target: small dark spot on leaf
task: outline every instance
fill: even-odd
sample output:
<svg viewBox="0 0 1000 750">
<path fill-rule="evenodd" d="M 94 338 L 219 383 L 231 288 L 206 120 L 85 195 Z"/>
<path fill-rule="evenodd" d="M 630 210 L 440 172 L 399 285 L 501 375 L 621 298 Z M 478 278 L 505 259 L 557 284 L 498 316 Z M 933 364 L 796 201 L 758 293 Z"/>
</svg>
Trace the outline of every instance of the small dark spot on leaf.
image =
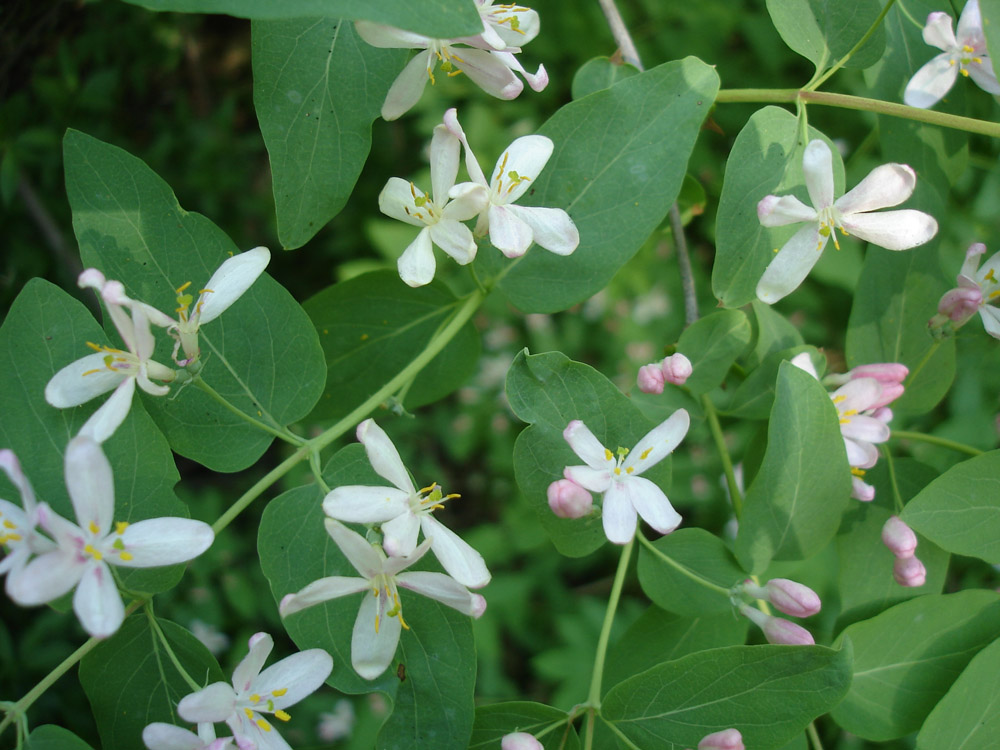
<svg viewBox="0 0 1000 750">
<path fill-rule="evenodd" d="M 406 677 L 406 669 L 404 664 L 400 663 L 398 666 L 396 674 L 398 678 L 401 682 L 405 681 Z"/>
</svg>

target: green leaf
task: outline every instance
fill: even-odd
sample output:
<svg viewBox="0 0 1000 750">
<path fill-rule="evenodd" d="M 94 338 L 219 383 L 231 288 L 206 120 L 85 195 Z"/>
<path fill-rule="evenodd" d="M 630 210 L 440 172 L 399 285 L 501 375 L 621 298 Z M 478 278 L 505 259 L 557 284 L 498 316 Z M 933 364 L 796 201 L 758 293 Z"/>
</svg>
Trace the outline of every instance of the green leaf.
<svg viewBox="0 0 1000 750">
<path fill-rule="evenodd" d="M 497 750 L 504 735 L 516 731 L 534 734 L 544 730 L 548 727 L 561 721 L 565 725 L 558 727 L 547 733 L 539 740 L 546 750 L 578 750 L 579 740 L 573 726 L 566 722 L 567 714 L 563 711 L 543 704 L 524 701 L 517 701 L 477 707 L 472 737 L 469 746 L 469 750 Z"/>
<path fill-rule="evenodd" d="M 997 738 L 1000 734 L 1000 640 L 996 640 L 976 655 L 928 717 L 917 738 L 917 750 L 989 750 L 996 747 Z"/>
<path fill-rule="evenodd" d="M 318 332 L 329 372 L 324 393 L 312 416 L 317 419 L 336 419 L 348 414 L 386 384 L 419 355 L 460 304 L 444 284 L 436 281 L 419 288 L 406 287 L 395 272 L 384 270 L 371 272 L 327 288 L 305 302 L 303 306 Z M 474 325 L 469 321 L 417 377 L 404 397 L 404 407 L 413 409 L 441 398 L 457 388 L 473 375 L 479 359 L 480 339 Z"/>
<path fill-rule="evenodd" d="M 850 498 L 851 478 L 836 410 L 823 386 L 809 374 L 784 361 L 779 368 L 775 399 L 768 428 L 768 443 L 761 467 L 746 494 L 735 549 L 737 557 L 745 569 L 757 574 L 764 571 L 771 559 L 806 559 L 822 549 L 835 535 L 841 514 Z"/>
<path fill-rule="evenodd" d="M 753 314 L 753 340 L 752 349 L 748 357 L 747 365 L 752 368 L 759 366 L 768 356 L 780 351 L 803 345 L 804 341 L 798 329 L 782 315 L 776 311 L 769 305 L 755 299 L 751 304 Z"/>
<path fill-rule="evenodd" d="M 239 251 L 229 238 L 205 217 L 182 210 L 168 185 L 138 159 L 120 149 L 71 129 L 63 140 L 68 197 L 73 211 L 73 224 L 84 264 L 97 267 L 110 279 L 121 280 L 130 296 L 166 312 L 176 309 L 176 289 L 187 281 L 203 285 L 226 258 Z M 307 415 L 320 395 L 325 375 L 322 354 L 314 329 L 300 307 L 284 288 L 264 273 L 232 307 L 200 331 L 204 380 L 239 410 L 277 429 Z M 196 387 L 174 388 L 169 397 L 143 399 L 174 450 L 217 471 L 237 471 L 257 461 L 273 438 L 230 412 Z M 161 332 L 155 356 L 159 362 L 169 363 L 174 342 Z"/>
<path fill-rule="evenodd" d="M 906 506 L 900 517 L 911 527 L 948 551 L 957 554 L 978 557 L 992 564 L 1000 563 L 1000 451 L 992 451 L 957 464 L 933 481 Z"/>
<path fill-rule="evenodd" d="M 103 331 L 83 305 L 50 283 L 36 278 L 28 282 L 13 303 L 0 330 L 0 445 L 17 453 L 40 501 L 46 501 L 58 513 L 75 522 L 75 515 L 64 482 L 64 454 L 66 445 L 98 407 L 98 400 L 65 411 L 50 406 L 43 397 L 44 386 L 61 367 L 87 353 L 84 342 L 107 343 Z M 115 520 L 134 521 L 165 516 L 189 516 L 187 508 L 172 491 L 179 477 L 166 441 L 136 398 L 125 421 L 103 447 L 113 469 L 116 493 Z M 176 584 L 182 575 L 183 565 L 152 569 L 117 569 L 121 580 L 127 588 L 151 593 L 167 590 Z"/>
<path fill-rule="evenodd" d="M 255 108 L 270 159 L 279 238 L 286 250 L 300 247 L 342 209 L 353 189 L 371 147 L 371 124 L 378 116 L 388 90 L 406 60 L 405 50 L 376 48 L 363 42 L 348 21 L 332 17 L 264 21 L 252 22 L 252 52 Z"/>
<path fill-rule="evenodd" d="M 602 701 L 601 714 L 640 748 L 693 748 L 704 735 L 732 727 L 741 731 L 746 746 L 761 750 L 781 748 L 818 716 L 826 713 L 841 700 L 851 682 L 849 647 L 838 651 L 820 646 L 736 646 L 704 651 L 656 666 L 613 687 Z"/>
<path fill-rule="evenodd" d="M 720 310 L 697 320 L 684 330 L 677 345 L 677 349 L 691 360 L 693 372 L 685 384 L 694 394 L 706 393 L 721 384 L 733 363 L 744 352 L 751 337 L 751 327 L 746 315 L 738 310 Z"/>
<path fill-rule="evenodd" d="M 874 618 L 848 626 L 840 638 L 849 638 L 854 645 L 854 679 L 846 698 L 833 712 L 833 718 L 846 730 L 866 739 L 881 741 L 903 736 L 919 729 L 929 713 L 977 652 L 995 639 L 1000 618 L 1000 595 L 992 591 L 971 590 L 953 594 L 924 596 L 895 606 Z"/>
<path fill-rule="evenodd" d="M 881 10 L 879 0 L 838 0 L 832 3 L 825 0 L 767 0 L 767 9 L 777 30 L 787 45 L 794 51 L 815 63 L 818 70 L 825 70 L 853 49 L 877 19 Z M 875 63 L 882 55 L 885 44 L 885 35 L 880 25 L 860 49 L 845 63 L 845 67 L 865 68 Z"/>
<path fill-rule="evenodd" d="M 589 60 L 580 67 L 574 75 L 571 87 L 571 97 L 575 100 L 600 90 L 608 88 L 618 82 L 637 75 L 640 71 L 632 65 L 620 60 L 613 60 L 606 56 L 599 56 Z"/>
<path fill-rule="evenodd" d="M 651 601 L 666 610 L 691 617 L 732 611 L 732 606 L 727 595 L 709 588 L 695 580 L 691 576 L 704 579 L 727 590 L 747 577 L 745 572 L 739 567 L 723 541 L 704 529 L 690 528 L 676 531 L 653 542 L 654 547 L 674 562 L 669 563 L 643 546 L 639 550 L 638 575 L 641 586 Z"/>
<path fill-rule="evenodd" d="M 941 274 L 937 257 L 936 240 L 929 244 L 903 252 L 895 252 L 872 246 L 868 248 L 860 282 L 854 297 L 847 331 L 846 354 L 849 367 L 878 362 L 900 362 L 910 368 L 903 395 L 892 404 L 892 411 L 902 413 L 925 413 L 944 397 L 953 382 L 955 373 L 955 351 L 953 339 L 937 342 L 928 334 L 927 321 L 935 314 L 938 301 L 947 288 Z"/>
<path fill-rule="evenodd" d="M 819 360 L 825 367 L 825 357 L 815 347 L 800 345 L 788 349 L 771 353 L 764 359 L 734 391 L 731 401 L 724 411 L 727 416 L 746 419 L 767 419 L 773 407 L 776 390 L 776 381 L 781 363 L 793 359 L 798 353 L 807 352 L 815 366 Z M 823 371 L 817 366 L 817 372 Z"/>
<path fill-rule="evenodd" d="M 153 721 L 184 725 L 176 712 L 177 703 L 186 695 L 194 692 L 178 671 L 144 613 L 140 612 L 128 618 L 116 634 L 99 645 L 82 659 L 79 670 L 80 682 L 91 704 L 103 746 L 109 748 L 140 748 L 142 728 Z M 219 681 L 227 681 L 216 661 L 206 648 L 187 630 L 169 621 L 158 619 L 159 625 L 178 660 L 190 677 L 202 686 Z"/>
<path fill-rule="evenodd" d="M 26 750 L 92 750 L 91 746 L 71 732 L 57 725 L 43 725 L 33 729 L 27 741 Z"/>
<path fill-rule="evenodd" d="M 719 86 L 715 69 L 691 57 L 667 63 L 561 107 L 537 132 L 552 139 L 556 150 L 524 199 L 525 205 L 562 207 L 568 211 L 580 231 L 580 245 L 570 257 L 561 257 L 537 248 L 502 267 L 499 287 L 513 304 L 525 312 L 550 312 L 562 310 L 595 294 L 633 256 L 666 215 L 680 190 L 694 143 Z M 480 253 L 481 264 L 497 263 L 498 253 Z"/>
<path fill-rule="evenodd" d="M 791 193 L 811 205 L 806 192 L 802 167 L 802 156 L 806 143 L 799 141 L 800 129 L 798 120 L 784 109 L 770 106 L 756 111 L 738 135 L 728 158 L 716 224 L 717 248 L 712 277 L 713 292 L 725 307 L 740 307 L 756 299 L 756 286 L 775 253 L 797 229 L 798 225 L 768 229 L 761 226 L 757 214 L 757 203 L 767 195 Z M 835 193 L 843 193 L 843 165 L 836 147 L 830 146 L 833 156 Z M 817 130 L 809 128 L 809 138 L 830 141 Z"/>
<path fill-rule="evenodd" d="M 614 451 L 619 447 L 630 448 L 654 426 L 635 404 L 602 375 L 586 365 L 572 361 L 557 351 L 530 356 L 525 349 L 515 357 L 507 376 L 506 391 L 511 408 L 519 418 L 532 424 L 518 436 L 514 451 L 515 478 L 560 553 L 575 557 L 586 555 L 601 546 L 605 540 L 602 522 L 596 513 L 581 519 L 560 519 L 548 508 L 546 491 L 550 483 L 561 478 L 565 467 L 581 463 L 561 434 L 571 420 L 578 419 L 584 422 L 602 444 Z M 669 487 L 670 463 L 669 458 L 644 472 L 643 476 L 664 488 Z"/>
<path fill-rule="evenodd" d="M 217 13 L 252 19 L 288 19 L 312 17 L 346 18 L 352 20 L 362 19 L 393 26 L 437 38 L 445 38 L 477 35 L 482 29 L 482 22 L 474 4 L 468 0 L 423 0 L 419 4 L 407 0 L 380 0 L 374 3 L 363 0 L 260 0 L 124 0 L 154 11 L 174 11 L 192 13 Z"/>
</svg>

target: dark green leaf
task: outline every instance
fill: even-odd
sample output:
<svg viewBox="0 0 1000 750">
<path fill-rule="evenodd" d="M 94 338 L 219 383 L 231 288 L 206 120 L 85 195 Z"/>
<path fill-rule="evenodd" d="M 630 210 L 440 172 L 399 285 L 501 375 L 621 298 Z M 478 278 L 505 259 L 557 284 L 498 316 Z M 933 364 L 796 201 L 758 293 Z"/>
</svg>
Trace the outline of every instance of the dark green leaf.
<svg viewBox="0 0 1000 750">
<path fill-rule="evenodd" d="M 881 8 L 878 0 L 791 0 L 767 0 L 767 9 L 775 26 L 785 43 L 793 50 L 815 63 L 818 70 L 824 70 L 853 50 L 879 16 Z M 881 56 L 885 45 L 884 33 L 880 25 L 866 43 L 846 61 L 845 66 L 863 68 L 873 65 Z"/>
<path fill-rule="evenodd" d="M 573 78 L 571 89 L 571 95 L 574 100 L 611 86 L 620 81 L 637 75 L 640 71 L 632 65 L 619 60 L 613 60 L 605 56 L 591 59 L 578 69 Z"/>
<path fill-rule="evenodd" d="M 563 722 L 563 726 L 559 726 L 545 734 L 540 740 L 546 750 L 576 750 L 579 746 L 579 741 L 576 733 L 571 724 L 566 722 L 567 713 L 543 704 L 520 701 L 481 706 L 476 709 L 475 723 L 469 750 L 497 750 L 500 746 L 500 740 L 506 734 L 517 731 L 535 734 L 559 722 Z"/>
<path fill-rule="evenodd" d="M 26 750 L 92 750 L 91 746 L 69 731 L 59 726 L 53 725 L 43 725 L 34 729 L 28 738 Z"/>
<path fill-rule="evenodd" d="M 751 328 L 746 316 L 740 310 L 720 310 L 698 320 L 684 330 L 677 345 L 679 351 L 689 358 L 692 364 L 693 372 L 685 384 L 694 393 L 705 393 L 720 385 L 736 358 L 742 354 L 750 340 Z"/>
</svg>

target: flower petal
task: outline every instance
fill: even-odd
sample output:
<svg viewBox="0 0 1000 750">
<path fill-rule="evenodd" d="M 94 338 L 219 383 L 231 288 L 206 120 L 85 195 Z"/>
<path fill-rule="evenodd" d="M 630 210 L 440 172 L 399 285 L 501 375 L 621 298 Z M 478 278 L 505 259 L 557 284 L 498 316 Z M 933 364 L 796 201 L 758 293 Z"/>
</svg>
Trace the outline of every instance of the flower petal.
<svg viewBox="0 0 1000 750">
<path fill-rule="evenodd" d="M 644 436 L 626 457 L 622 465 L 625 469 L 634 468 L 634 476 L 638 476 L 671 453 L 685 436 L 690 426 L 690 418 L 688 412 L 684 409 L 678 409 L 667 419 Z"/>
<path fill-rule="evenodd" d="M 457 110 L 454 108 L 448 109 L 443 117 L 443 123 L 453 135 L 459 138 L 465 149 L 465 163 L 470 179 L 474 182 L 488 187 L 488 183 L 476 158 L 469 145 L 467 137 L 458 120 L 457 115 Z"/>
<path fill-rule="evenodd" d="M 110 636 L 118 630 L 125 618 L 125 608 L 110 569 L 105 563 L 99 562 L 87 565 L 76 589 L 73 599 L 73 608 L 84 630 L 93 637 L 103 638 Z"/>
<path fill-rule="evenodd" d="M 888 441 L 890 434 L 888 426 L 880 420 L 870 416 L 859 415 L 846 418 L 841 423 L 841 432 L 844 437 L 871 443 L 882 443 Z"/>
<path fill-rule="evenodd" d="M 253 683 L 254 693 L 265 694 L 284 689 L 285 693 L 273 698 L 275 709 L 282 709 L 297 703 L 320 687 L 331 673 L 334 661 L 324 649 L 316 648 L 294 654 L 277 662 L 262 672 Z"/>
<path fill-rule="evenodd" d="M 83 575 L 86 565 L 80 561 L 75 552 L 59 549 L 34 558 L 23 568 L 18 576 L 8 576 L 6 580 L 6 590 L 11 599 L 22 606 L 34 606 L 51 601 L 65 594 L 76 586 Z"/>
<path fill-rule="evenodd" d="M 933 12 L 928 15 L 926 24 L 922 32 L 922 36 L 925 43 L 945 51 L 950 51 L 955 49 L 959 46 L 953 29 L 953 19 L 945 12 Z"/>
<path fill-rule="evenodd" d="M 905 250 L 924 244 L 934 237 L 939 229 L 935 219 L 929 215 L 920 211 L 909 209 L 900 210 L 861 214 L 854 214 L 842 217 L 842 225 L 846 231 L 861 239 L 889 250 Z"/>
<path fill-rule="evenodd" d="M 45 399 L 50 405 L 57 408 L 67 408 L 77 406 L 116 388 L 126 376 L 120 372 L 106 367 L 105 360 L 108 354 L 101 352 L 95 352 L 71 363 L 59 370 L 45 386 Z"/>
<path fill-rule="evenodd" d="M 661 534 L 668 534 L 676 529 L 680 524 L 683 518 L 676 511 L 663 491 L 654 483 L 642 477 L 632 477 L 622 483 L 627 491 L 631 504 L 646 523 Z"/>
<path fill-rule="evenodd" d="M 492 54 L 503 62 L 508 68 L 521 74 L 528 83 L 530 88 L 534 91 L 539 92 L 545 89 L 549 82 L 549 76 L 543 65 L 540 64 L 535 74 L 529 73 L 519 62 L 514 51 L 508 49 L 504 51 L 493 51 Z"/>
<path fill-rule="evenodd" d="M 516 258 L 522 256 L 532 244 L 533 238 L 532 228 L 512 211 L 505 205 L 491 205 L 488 211 L 489 233 L 490 243 L 508 258 Z"/>
<path fill-rule="evenodd" d="M 906 200 L 912 195 L 916 182 L 916 175 L 910 166 L 894 163 L 890 163 L 876 167 L 855 187 L 836 201 L 835 206 L 844 215 L 866 212 L 895 206 Z"/>
<path fill-rule="evenodd" d="M 982 305 L 979 309 L 980 314 L 984 327 L 988 334 L 995 338 L 1000 339 L 1000 310 L 990 305 Z"/>
<path fill-rule="evenodd" d="M 371 579 L 382 572 L 382 560 L 379 554 L 365 538 L 335 520 L 327 518 L 324 523 L 328 533 L 351 564 L 365 579 Z"/>
<path fill-rule="evenodd" d="M 816 210 L 808 206 L 793 195 L 780 196 L 769 195 L 760 200 L 757 207 L 758 218 L 761 225 L 769 228 L 808 221 L 813 222 L 817 221 L 818 216 Z"/>
<path fill-rule="evenodd" d="M 990 60 L 984 57 L 982 63 L 978 63 L 974 61 L 966 65 L 966 69 L 972 79 L 980 88 L 989 93 L 995 95 L 1000 95 L 1000 86 Z"/>
<path fill-rule="evenodd" d="M 832 159 L 832 153 L 829 147 L 824 141 L 817 139 L 810 142 L 806 147 L 803 154 L 803 169 L 807 190 L 814 208 L 819 211 L 833 204 L 834 186 Z"/>
<path fill-rule="evenodd" d="M 424 556 L 431 547 L 432 539 L 426 539 L 417 546 L 411 554 L 391 556 L 384 560 L 382 570 L 388 576 L 394 576 L 401 571 L 413 565 Z"/>
<path fill-rule="evenodd" d="M 459 583 L 470 588 L 481 588 L 490 582 L 491 576 L 480 553 L 473 549 L 470 545 L 428 513 L 419 520 L 425 538 L 432 540 L 431 549 L 447 573 Z"/>
<path fill-rule="evenodd" d="M 960 15 L 956 31 L 956 44 L 973 46 L 977 52 L 985 52 L 985 43 L 981 13 L 978 0 L 968 0 Z M 977 47 L 977 42 L 982 42 L 983 48 Z"/>
<path fill-rule="evenodd" d="M 862 441 L 858 441 L 845 437 L 844 442 L 849 465 L 853 467 L 866 469 L 874 466 L 878 458 L 878 452 L 874 445 L 870 443 Z"/>
<path fill-rule="evenodd" d="M 390 88 L 381 109 L 381 114 L 384 120 L 389 121 L 397 119 L 414 106 L 421 97 L 429 79 L 429 71 L 436 62 L 429 51 L 425 50 L 420 52 L 412 58 L 397 77 Z"/>
<path fill-rule="evenodd" d="M 87 437 L 99 444 L 105 442 L 117 429 L 129 413 L 136 386 L 136 377 L 127 377 L 119 383 L 110 397 L 91 416 L 80 429 L 79 436 Z"/>
<path fill-rule="evenodd" d="M 410 571 L 400 574 L 396 579 L 398 586 L 408 589 L 440 602 L 464 614 L 471 616 L 481 615 L 479 597 L 469 592 L 466 588 L 449 576 L 441 573 L 425 571 Z"/>
<path fill-rule="evenodd" d="M 922 108 L 929 108 L 935 105 L 952 88 L 958 75 L 958 65 L 953 63 L 949 54 L 942 54 L 933 58 L 919 69 L 907 85 L 903 95 L 904 103 L 910 106 Z"/>
<path fill-rule="evenodd" d="M 233 304 L 239 297 L 243 295 L 264 271 L 270 260 L 270 251 L 265 247 L 257 247 L 250 250 L 231 257 L 224 261 L 208 281 L 206 288 L 209 292 L 200 308 L 200 324 L 206 323 L 216 318 Z"/>
<path fill-rule="evenodd" d="M 819 260 L 829 238 L 819 234 L 817 224 L 811 224 L 801 228 L 791 237 L 769 264 L 757 286 L 756 293 L 759 299 L 768 304 L 773 304 L 789 294 L 799 286 Z"/>
<path fill-rule="evenodd" d="M 32 514 L 36 505 L 36 498 L 32 486 L 23 472 L 19 461 L 15 453 L 8 449 L 2 449 L 0 453 L 0 468 L 20 493 L 22 501 L 22 507 L 25 513 Z"/>
<path fill-rule="evenodd" d="M 461 68 L 470 80 L 490 95 L 502 99 L 509 100 L 517 97 L 523 89 L 523 84 L 499 56 L 508 53 L 497 53 L 474 49 L 460 49 Z"/>
<path fill-rule="evenodd" d="M 149 724 L 143 729 L 142 736 L 143 742 L 149 750 L 204 750 L 205 744 L 197 735 L 190 731 L 173 725 L 158 722 Z"/>
<path fill-rule="evenodd" d="M 109 562 L 123 567 L 138 568 L 163 566 L 186 562 L 200 555 L 212 545 L 214 533 L 209 525 L 201 521 L 176 517 L 163 517 L 140 521 L 129 525 L 120 537 L 132 559 L 127 560 L 120 557 L 108 558 Z"/>
<path fill-rule="evenodd" d="M 479 9 L 485 24 L 496 33 L 507 46 L 520 47 L 530 42 L 539 34 L 540 24 L 538 13 L 532 9 L 511 5 L 499 5 Z M 515 25 L 510 19 L 516 19 Z"/>
<path fill-rule="evenodd" d="M 882 385 L 873 377 L 861 377 L 849 381 L 832 393 L 831 397 L 839 412 L 860 412 L 873 408 L 882 398 Z"/>
<path fill-rule="evenodd" d="M 438 205 L 445 205 L 449 191 L 455 184 L 460 158 L 461 142 L 444 124 L 435 126 L 430 147 L 430 167 L 432 187 L 432 199 Z"/>
<path fill-rule="evenodd" d="M 564 469 L 564 477 L 573 482 L 590 491 L 600 493 L 605 492 L 610 485 L 611 479 L 611 473 L 610 469 L 594 469 L 587 466 L 569 466 Z"/>
<path fill-rule="evenodd" d="M 612 482 L 610 487 L 604 495 L 602 509 L 602 517 L 604 532 L 609 541 L 615 544 L 625 544 L 632 540 L 636 532 L 637 514 L 628 493 L 619 482 Z"/>
<path fill-rule="evenodd" d="M 194 723 L 205 722 L 215 723 L 224 721 L 235 712 L 236 695 L 232 687 L 224 682 L 216 682 L 196 692 L 183 697 L 177 707 L 178 714 L 186 721 Z"/>
<path fill-rule="evenodd" d="M 525 193 L 536 179 L 553 153 L 554 145 L 550 138 L 540 135 L 531 135 L 518 138 L 512 142 L 497 162 L 489 183 L 498 193 L 498 202 L 513 203 Z"/>
<path fill-rule="evenodd" d="M 331 576 L 318 579 L 308 584 L 295 594 L 286 595 L 281 601 L 279 608 L 281 616 L 285 617 L 320 603 L 371 589 L 371 585 L 367 579 L 361 578 L 337 576 Z"/>
<path fill-rule="evenodd" d="M 568 255 L 573 253 L 579 245 L 580 238 L 578 229 L 565 210 L 557 208 L 529 207 L 511 205 L 506 208 L 531 228 L 534 242 L 545 249 L 558 255 Z"/>
<path fill-rule="evenodd" d="M 401 623 L 398 617 L 381 617 L 378 628 L 375 627 L 377 612 L 378 596 L 365 596 L 357 616 L 352 633 L 351 654 L 352 666 L 361 677 L 368 680 L 374 680 L 386 670 L 395 655 L 401 631 Z"/>
<path fill-rule="evenodd" d="M 339 521 L 355 523 L 379 523 L 388 521 L 408 511 L 407 500 L 410 494 L 391 487 L 374 487 L 353 485 L 335 488 L 323 499 L 323 509 L 325 514 Z"/>
<path fill-rule="evenodd" d="M 387 480 L 400 490 L 408 495 L 416 491 L 396 448 L 384 430 L 372 419 L 367 419 L 359 424 L 356 431 L 357 439 L 364 445 L 367 456 L 377 474 Z"/>
<path fill-rule="evenodd" d="M 247 654 L 239 663 L 233 673 L 232 682 L 233 687 L 238 694 L 247 693 L 257 678 L 265 662 L 273 649 L 273 639 L 268 633 L 260 632 L 253 635 L 249 640 L 249 649 Z"/>
<path fill-rule="evenodd" d="M 476 256 L 477 246 L 471 231 L 468 227 L 458 221 L 447 218 L 443 218 L 435 224 L 428 228 L 431 241 L 461 265 L 469 264 Z"/>
<path fill-rule="evenodd" d="M 114 512 L 114 484 L 112 470 L 109 462 L 98 444 L 86 436 L 73 438 L 68 445 L 65 456 L 65 476 L 67 488 L 75 511 L 77 522 L 81 528 L 90 528 L 92 533 L 103 536 L 110 530 Z"/>
<path fill-rule="evenodd" d="M 354 22 L 355 29 L 360 37 L 370 45 L 381 48 L 426 48 L 431 41 L 429 37 L 389 26 L 364 20 L 359 20 Z"/>
<path fill-rule="evenodd" d="M 817 371 L 808 352 L 803 352 L 797 355 L 796 355 L 790 360 L 791 364 L 808 373 L 814 378 L 818 380 L 819 378 Z"/>
<path fill-rule="evenodd" d="M 616 465 L 612 454 L 600 443 L 587 426 L 581 420 L 572 420 L 563 431 L 563 437 L 577 456 L 593 469 L 609 471 Z"/>
<path fill-rule="evenodd" d="M 436 261 L 433 254 L 430 229 L 425 226 L 420 232 L 398 260 L 397 268 L 401 278 L 406 284 L 412 287 L 418 287 L 430 283 L 433 279 L 436 267 Z"/>
<path fill-rule="evenodd" d="M 448 193 L 450 201 L 442 210 L 442 217 L 446 219 L 465 221 L 474 217 L 484 211 L 489 203 L 489 195 L 487 190 L 484 186 L 474 182 L 465 182 L 454 186 Z"/>
<path fill-rule="evenodd" d="M 415 198 L 421 198 L 426 195 L 418 188 L 411 183 L 397 177 L 391 177 L 380 193 L 378 200 L 380 211 L 386 215 L 414 226 L 424 227 L 427 223 L 414 215 L 416 210 Z"/>
<path fill-rule="evenodd" d="M 417 538 L 420 526 L 417 516 L 407 508 L 404 512 L 387 522 L 382 524 L 383 539 L 382 544 L 386 554 L 392 557 L 407 557 L 412 555 L 417 545 Z"/>
</svg>

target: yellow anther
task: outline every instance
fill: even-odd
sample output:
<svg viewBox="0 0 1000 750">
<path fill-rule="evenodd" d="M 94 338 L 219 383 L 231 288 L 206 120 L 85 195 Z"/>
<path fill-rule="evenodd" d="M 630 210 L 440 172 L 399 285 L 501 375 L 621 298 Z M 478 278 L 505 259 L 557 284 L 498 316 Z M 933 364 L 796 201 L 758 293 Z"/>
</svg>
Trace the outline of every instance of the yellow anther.
<svg viewBox="0 0 1000 750">
<path fill-rule="evenodd" d="M 1000 295 L 1000 290 L 996 290 L 991 292 L 987 295 L 987 299 L 991 300 L 995 298 Z"/>
<path fill-rule="evenodd" d="M 8 520 L 4 520 L 3 523 L 4 527 L 10 529 L 15 529 L 16 525 L 12 522 Z"/>
<path fill-rule="evenodd" d="M 121 535 L 130 524 L 127 522 L 121 521 L 116 523 L 116 534 Z"/>
<path fill-rule="evenodd" d="M 119 554 L 119 559 L 123 561 L 131 561 L 133 558 L 133 554 L 124 551 Z"/>
<path fill-rule="evenodd" d="M 84 552 L 92 556 L 94 560 L 101 561 L 103 558 L 103 554 L 91 545 L 87 544 L 84 548 Z"/>
<path fill-rule="evenodd" d="M 432 484 L 426 487 L 419 489 L 417 493 L 422 494 L 427 493 L 433 491 L 437 486 L 437 482 L 432 482 Z"/>
<path fill-rule="evenodd" d="M 858 411 L 855 409 L 851 409 L 853 410 L 848 410 L 842 413 L 843 418 L 844 417 L 849 417 L 858 414 Z"/>
<path fill-rule="evenodd" d="M 90 521 L 88 525 L 89 530 L 94 534 L 99 534 L 100 530 L 95 521 Z"/>
<path fill-rule="evenodd" d="M 614 472 L 614 473 L 616 476 L 620 476 L 621 472 L 621 471 L 620 467 L 615 467 Z"/>
<path fill-rule="evenodd" d="M 851 467 L 851 474 L 858 477 L 862 477 L 866 474 L 865 470 L 855 467 Z"/>
<path fill-rule="evenodd" d="M 377 635 L 379 631 L 380 619 L 379 615 L 376 614 L 375 619 L 375 631 Z"/>
<path fill-rule="evenodd" d="M 984 280 L 987 280 L 993 283 L 998 283 L 995 277 L 995 272 L 992 268 L 984 275 Z"/>
<path fill-rule="evenodd" d="M 3 537 L 2 536 L 3 542 L 1 543 L 5 543 L 9 541 L 17 542 L 18 541 L 22 541 L 23 537 L 18 534 L 8 534 Z"/>
<path fill-rule="evenodd" d="M 101 346 L 96 344 L 97 343 L 89 342 L 90 341 L 86 342 L 86 346 L 96 351 L 102 351 L 105 349 Z"/>
<path fill-rule="evenodd" d="M 288 713 L 283 710 L 279 710 L 275 711 L 274 714 L 275 718 L 285 722 L 289 721 L 291 717 Z"/>
<path fill-rule="evenodd" d="M 282 688 L 281 689 L 277 689 L 272 691 L 272 695 L 276 697 L 280 697 L 286 694 L 288 689 Z"/>
<path fill-rule="evenodd" d="M 605 448 L 605 459 L 608 460 L 612 460 L 613 458 L 613 454 L 609 449 Z"/>
<path fill-rule="evenodd" d="M 199 294 L 212 293 L 214 293 L 214 290 L 206 288 L 204 289 L 199 290 Z"/>
<path fill-rule="evenodd" d="M 175 290 L 176 294 L 180 295 L 191 285 L 192 281 L 188 281 Z"/>
<path fill-rule="evenodd" d="M 960 71 L 960 73 L 965 77 L 969 77 L 969 75 L 970 75 L 968 70 L 964 68 L 963 67 Z"/>
<path fill-rule="evenodd" d="M 641 454 L 640 455 L 640 460 L 644 460 L 648 457 L 652 450 L 652 447 L 651 447 L 647 449 Z"/>
<path fill-rule="evenodd" d="M 972 61 L 977 64 L 982 64 L 983 60 L 979 57 L 974 57 L 973 56 Z"/>
<path fill-rule="evenodd" d="M 248 719 L 254 720 L 253 719 L 253 711 L 249 708 L 244 708 L 244 711 Z"/>
<path fill-rule="evenodd" d="M 99 372 L 101 372 L 104 370 L 101 368 L 100 368 L 92 370 L 86 371 L 81 375 L 85 376 Z"/>
<path fill-rule="evenodd" d="M 261 719 L 257 719 L 255 723 L 265 732 L 271 732 L 271 725 L 265 720 L 262 717 Z"/>
<path fill-rule="evenodd" d="M 963 45 L 962 50 L 967 53 L 971 54 L 975 51 L 974 48 L 968 45 Z"/>
<path fill-rule="evenodd" d="M 847 396 L 842 394 L 832 397 L 832 400 L 834 404 L 838 404 L 846 400 Z"/>
<path fill-rule="evenodd" d="M 841 418 L 839 421 L 840 424 L 848 424 L 852 421 L 848 418 Z"/>
<path fill-rule="evenodd" d="M 255 693 L 250 696 L 249 695 L 249 700 L 255 704 L 260 702 L 261 701 L 261 697 L 260 695 Z"/>
<path fill-rule="evenodd" d="M 630 475 L 631 474 L 634 472 L 634 467 L 627 467 L 626 469 L 626 473 Z"/>
</svg>

